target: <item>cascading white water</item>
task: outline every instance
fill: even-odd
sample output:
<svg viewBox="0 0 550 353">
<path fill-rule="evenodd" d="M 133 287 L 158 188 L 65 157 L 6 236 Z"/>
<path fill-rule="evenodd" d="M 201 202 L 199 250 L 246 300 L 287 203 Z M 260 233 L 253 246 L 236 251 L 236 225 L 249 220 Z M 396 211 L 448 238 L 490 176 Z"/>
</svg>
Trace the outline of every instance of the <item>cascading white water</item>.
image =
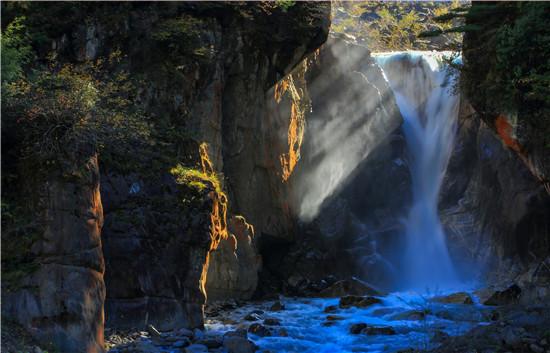
<svg viewBox="0 0 550 353">
<path fill-rule="evenodd" d="M 406 223 L 406 240 L 407 244 L 404 256 L 404 281 L 409 288 L 422 289 L 433 289 L 451 286 L 456 283 L 456 276 L 448 252 L 444 233 L 438 215 L 438 196 L 453 145 L 459 101 L 459 97 L 453 93 L 450 84 L 454 76 L 448 74 L 443 58 L 448 53 L 436 52 L 401 52 L 397 53 L 382 53 L 374 55 L 396 97 L 396 101 L 404 120 L 403 128 L 409 152 L 409 168 L 411 173 L 413 202 Z"/>
</svg>

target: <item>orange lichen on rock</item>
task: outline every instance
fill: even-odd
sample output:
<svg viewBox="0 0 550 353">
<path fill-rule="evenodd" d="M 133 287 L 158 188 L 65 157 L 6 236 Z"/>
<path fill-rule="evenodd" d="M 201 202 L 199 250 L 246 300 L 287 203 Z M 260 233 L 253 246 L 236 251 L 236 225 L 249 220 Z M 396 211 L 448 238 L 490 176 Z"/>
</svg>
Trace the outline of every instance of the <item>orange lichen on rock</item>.
<svg viewBox="0 0 550 353">
<path fill-rule="evenodd" d="M 306 88 L 305 75 L 308 65 L 308 61 L 306 58 L 301 65 L 285 78 L 275 85 L 275 99 L 279 104 L 285 93 L 289 96 L 291 103 L 291 110 L 288 128 L 288 152 L 280 154 L 280 160 L 282 171 L 282 178 L 285 183 L 288 180 L 300 158 L 300 152 L 305 130 L 305 114 L 310 108 L 310 102 Z"/>
<path fill-rule="evenodd" d="M 288 130 L 288 143 L 289 149 L 288 153 L 283 153 L 280 157 L 281 165 L 283 172 L 282 177 L 284 181 L 287 181 L 294 169 L 300 157 L 300 152 L 305 126 L 305 118 L 299 113 L 295 103 L 293 102 L 291 109 L 291 115 Z"/>
<path fill-rule="evenodd" d="M 517 140 L 516 140 L 514 136 L 513 127 L 509 122 L 505 115 L 499 115 L 495 121 L 495 126 L 497 133 L 500 137 L 506 146 L 512 149 L 517 152 L 521 152 L 521 147 Z"/>
<path fill-rule="evenodd" d="M 211 240 L 212 238 L 211 250 L 216 249 L 220 241 L 228 237 L 227 224 L 227 197 L 221 189 L 221 185 L 215 185 L 214 188 L 210 193 L 210 197 L 213 201 L 211 216 Z M 199 152 L 203 174 L 210 177 L 211 179 L 218 180 L 216 173 L 208 153 L 208 143 L 202 143 L 199 147 Z"/>
</svg>

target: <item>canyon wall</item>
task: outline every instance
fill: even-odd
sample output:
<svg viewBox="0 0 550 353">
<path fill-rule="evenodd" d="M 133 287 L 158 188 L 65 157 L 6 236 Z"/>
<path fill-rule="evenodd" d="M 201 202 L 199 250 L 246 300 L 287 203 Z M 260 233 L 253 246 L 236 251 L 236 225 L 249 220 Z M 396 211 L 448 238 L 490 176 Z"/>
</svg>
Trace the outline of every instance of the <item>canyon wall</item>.
<svg viewBox="0 0 550 353">
<path fill-rule="evenodd" d="M 229 297 L 248 298 L 253 294 L 261 260 L 256 250 L 255 239 L 265 234 L 288 239 L 292 236 L 292 222 L 285 201 L 287 187 L 282 181 L 281 155 L 288 151 L 289 113 L 274 117 L 266 115 L 266 105 L 273 102 L 272 86 L 291 71 L 306 56 L 323 43 L 328 33 L 330 3 L 297 3 L 287 8 L 273 3 L 181 3 L 40 4 L 15 10 L 28 17 L 31 31 L 38 31 L 48 39 L 36 44 L 37 54 L 44 60 L 54 58 L 58 66 L 69 64 L 77 68 L 89 65 L 100 74 L 109 75 L 124 72 L 137 88 L 128 98 L 145 121 L 147 142 L 125 143 L 122 152 L 111 153 L 110 141 L 99 147 L 100 153 L 75 166 L 83 182 L 62 178 L 48 179 L 38 212 L 46 214 L 41 239 L 32 248 L 35 253 L 30 259 L 33 266 L 9 291 L 3 289 L 3 313 L 21 324 L 43 342 L 65 352 L 103 352 L 103 313 L 104 297 L 106 325 L 115 328 L 143 328 L 150 323 L 162 330 L 178 327 L 203 327 L 202 310 L 209 287 L 215 299 Z M 212 263 L 210 281 L 207 276 L 209 258 Z"/>
<path fill-rule="evenodd" d="M 550 242 L 550 198 L 544 187 L 516 152 L 509 148 L 496 132 L 485 123 L 464 98 L 461 105 L 456 145 L 448 167 L 440 200 L 440 213 L 454 258 L 454 262 L 461 267 L 469 278 L 478 278 L 491 284 L 504 285 L 516 281 L 526 290 L 526 294 L 541 297 L 547 296 L 549 272 L 547 266 Z"/>
<path fill-rule="evenodd" d="M 335 281 L 357 276 L 388 284 L 388 264 L 379 253 L 390 236 L 384 236 L 383 232 L 396 234 L 395 222 L 386 211 L 407 195 L 399 192 L 407 174 L 406 165 L 398 161 L 398 153 L 403 147 L 403 140 L 399 138 L 399 129 L 402 119 L 391 92 L 368 48 L 345 36 L 331 36 L 311 61 L 305 74 L 308 96 L 311 100 L 311 111 L 307 115 L 300 160 L 289 180 L 293 193 L 291 208 L 298 218 L 298 231 L 294 240 L 285 242 L 280 239 L 267 238 L 260 244 L 263 248 L 264 269 L 259 289 L 265 294 L 283 290 L 291 295 L 317 294 Z M 396 190 L 393 200 L 384 190 Z M 396 183 L 391 184 L 388 178 Z"/>
</svg>

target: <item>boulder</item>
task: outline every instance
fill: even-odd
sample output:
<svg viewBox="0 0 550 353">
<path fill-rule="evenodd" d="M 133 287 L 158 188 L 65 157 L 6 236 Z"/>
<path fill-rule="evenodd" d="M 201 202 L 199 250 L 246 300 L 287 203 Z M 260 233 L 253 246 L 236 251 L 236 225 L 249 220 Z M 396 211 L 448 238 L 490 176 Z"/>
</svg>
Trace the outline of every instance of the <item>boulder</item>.
<svg viewBox="0 0 550 353">
<path fill-rule="evenodd" d="M 439 296 L 432 299 L 432 301 L 440 303 L 449 304 L 472 304 L 474 303 L 472 298 L 470 294 L 465 292 L 459 292 L 444 296 Z"/>
<path fill-rule="evenodd" d="M 358 334 L 362 332 L 367 326 L 367 324 L 363 323 L 359 323 L 351 325 L 349 330 L 351 334 Z"/>
<path fill-rule="evenodd" d="M 223 346 L 227 351 L 229 353 L 254 353 L 258 348 L 254 343 L 250 341 L 245 337 L 240 336 L 236 335 L 225 335 L 223 339 Z"/>
<path fill-rule="evenodd" d="M 271 336 L 271 334 L 270 330 L 261 324 L 257 323 L 253 323 L 255 324 L 250 325 L 248 329 L 248 332 L 255 335 L 263 337 L 267 336 Z"/>
<path fill-rule="evenodd" d="M 266 318 L 264 321 L 264 325 L 275 326 L 279 326 L 281 325 L 281 321 L 279 319 L 273 318 Z"/>
<path fill-rule="evenodd" d="M 353 278 L 351 279 L 338 281 L 320 292 L 320 297 L 340 297 L 348 295 L 365 296 L 363 295 L 376 296 L 380 296 L 381 292 L 375 289 L 371 286 L 360 280 Z"/>
<path fill-rule="evenodd" d="M 285 309 L 285 305 L 280 301 L 276 301 L 270 308 L 271 311 L 280 311 Z"/>
<path fill-rule="evenodd" d="M 387 326 L 368 326 L 361 332 L 367 335 L 394 335 L 396 334 L 395 330 L 391 327 Z"/>
<path fill-rule="evenodd" d="M 185 353 L 207 353 L 208 351 L 208 347 L 204 345 L 200 344 L 193 344 L 185 348 Z"/>
<path fill-rule="evenodd" d="M 424 320 L 427 314 L 427 310 L 409 310 L 407 311 L 395 314 L 390 317 L 390 320 L 406 320 L 411 321 Z"/>
<path fill-rule="evenodd" d="M 518 303 L 521 293 L 521 288 L 515 284 L 504 290 L 500 291 L 495 291 L 487 300 L 483 302 L 484 305 L 497 306 L 513 304 Z"/>
<path fill-rule="evenodd" d="M 350 295 L 340 298 L 339 305 L 340 309 L 341 308 L 360 307 L 361 308 L 367 307 L 373 305 L 383 303 L 380 299 L 370 296 L 363 297 L 361 296 Z"/>
</svg>

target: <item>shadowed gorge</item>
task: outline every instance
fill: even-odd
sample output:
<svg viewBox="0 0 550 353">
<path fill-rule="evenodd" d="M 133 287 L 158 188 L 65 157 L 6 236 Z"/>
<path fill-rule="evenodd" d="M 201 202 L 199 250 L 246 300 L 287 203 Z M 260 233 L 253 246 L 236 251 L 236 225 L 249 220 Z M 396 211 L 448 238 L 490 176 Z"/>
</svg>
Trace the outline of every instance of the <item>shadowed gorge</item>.
<svg viewBox="0 0 550 353">
<path fill-rule="evenodd" d="M 236 2 L 2 2 L 1 40 L 2 190 L 1 211 L 2 353 L 305 353 L 550 352 L 550 214 L 548 122 L 550 62 L 549 2 L 278 1 Z"/>
</svg>

